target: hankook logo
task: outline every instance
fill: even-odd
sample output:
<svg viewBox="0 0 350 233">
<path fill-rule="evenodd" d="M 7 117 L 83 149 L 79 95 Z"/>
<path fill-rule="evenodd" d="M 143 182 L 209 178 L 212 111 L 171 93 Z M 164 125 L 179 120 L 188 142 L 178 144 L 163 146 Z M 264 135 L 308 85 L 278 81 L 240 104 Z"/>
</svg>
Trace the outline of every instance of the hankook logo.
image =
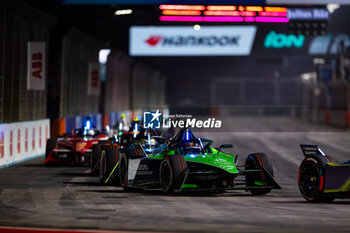
<svg viewBox="0 0 350 233">
<path fill-rule="evenodd" d="M 210 46 L 208 47 L 217 46 L 239 46 L 239 44 L 240 36 L 236 35 L 237 36 L 225 36 L 227 35 L 221 36 L 212 35 L 210 36 L 196 36 L 192 35 L 188 36 L 168 36 L 152 35 L 145 41 L 148 45 L 153 47 L 158 45 L 165 46 L 174 46 L 178 47 L 183 46 Z"/>
<path fill-rule="evenodd" d="M 145 42 L 151 46 L 155 46 L 160 43 L 163 38 L 162 36 L 150 36 Z"/>
</svg>

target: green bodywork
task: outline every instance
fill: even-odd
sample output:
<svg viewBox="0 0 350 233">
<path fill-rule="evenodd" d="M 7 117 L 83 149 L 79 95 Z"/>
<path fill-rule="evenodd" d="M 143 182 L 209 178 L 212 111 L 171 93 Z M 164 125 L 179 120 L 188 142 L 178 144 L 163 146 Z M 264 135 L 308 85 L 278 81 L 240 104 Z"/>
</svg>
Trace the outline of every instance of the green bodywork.
<svg viewBox="0 0 350 233">
<path fill-rule="evenodd" d="M 188 164 L 188 168 L 185 172 L 182 185 L 177 183 L 176 191 L 200 191 L 223 190 L 240 190 L 263 189 L 268 189 L 279 188 L 279 186 L 273 179 L 265 168 L 249 169 L 245 169 L 239 170 L 236 164 L 238 155 L 222 152 L 221 149 L 233 148 L 231 144 L 221 145 L 219 149 L 212 147 L 212 141 L 204 139 L 197 139 L 201 145 L 201 150 L 191 153 L 191 149 L 185 153 L 180 146 L 175 143 L 167 145 L 162 152 L 153 154 L 144 154 L 147 156 L 147 160 L 151 160 L 155 163 L 149 162 L 150 166 L 159 166 L 166 156 L 173 155 L 180 155 Z M 148 178 L 132 181 L 134 186 L 144 187 L 151 183 L 153 188 L 160 184 L 159 177 L 155 179 L 146 177 Z M 262 181 L 256 180 L 247 184 L 245 178 L 251 174 L 259 174 L 263 173 L 271 179 Z M 206 143 L 204 147 L 202 143 Z"/>
<path fill-rule="evenodd" d="M 223 152 L 219 152 L 215 148 L 211 147 L 210 148 L 212 152 L 213 153 L 199 154 L 190 154 L 184 155 L 184 160 L 190 162 L 194 162 L 208 165 L 216 167 L 224 170 L 230 173 L 235 174 L 240 173 L 235 165 L 235 157 L 238 155 L 232 154 L 228 154 Z M 148 158 L 153 159 L 159 159 L 163 160 L 166 155 L 171 155 L 175 154 L 175 150 L 170 150 L 168 151 L 166 150 L 162 152 L 163 153 L 152 155 L 148 155 Z"/>
</svg>

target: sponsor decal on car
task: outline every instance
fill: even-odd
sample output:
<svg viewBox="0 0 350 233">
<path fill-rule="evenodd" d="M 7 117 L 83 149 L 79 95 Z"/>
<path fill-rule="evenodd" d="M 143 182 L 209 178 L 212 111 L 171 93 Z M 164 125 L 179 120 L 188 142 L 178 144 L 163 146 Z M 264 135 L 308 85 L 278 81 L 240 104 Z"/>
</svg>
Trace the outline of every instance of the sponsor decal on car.
<svg viewBox="0 0 350 233">
<path fill-rule="evenodd" d="M 146 164 L 140 164 L 137 171 L 136 175 L 152 175 L 153 173 L 153 171 L 150 171 L 148 165 Z"/>
</svg>

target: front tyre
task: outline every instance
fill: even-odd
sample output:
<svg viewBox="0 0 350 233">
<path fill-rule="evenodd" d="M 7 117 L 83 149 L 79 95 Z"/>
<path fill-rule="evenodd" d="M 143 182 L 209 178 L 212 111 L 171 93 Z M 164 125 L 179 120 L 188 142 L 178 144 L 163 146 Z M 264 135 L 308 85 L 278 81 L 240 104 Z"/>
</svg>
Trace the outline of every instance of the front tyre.
<svg viewBox="0 0 350 233">
<path fill-rule="evenodd" d="M 101 157 L 100 157 L 99 174 L 99 179 L 101 183 L 105 183 L 105 179 L 107 171 L 106 162 L 106 154 L 105 150 L 102 150 Z"/>
<path fill-rule="evenodd" d="M 124 190 L 127 190 L 128 188 L 128 158 L 126 154 L 122 153 L 121 156 L 121 158 L 119 164 L 119 177 L 120 183 Z"/>
<path fill-rule="evenodd" d="M 272 164 L 268 158 L 269 157 L 265 154 L 261 153 L 256 153 L 248 156 L 246 160 L 245 167 L 246 170 L 253 170 L 265 168 L 270 174 L 273 178 L 274 173 Z M 260 173 L 247 174 L 246 176 L 246 180 L 247 186 L 253 187 L 258 185 L 255 184 L 258 182 L 267 182 L 267 178 L 264 172 L 258 172 Z M 254 195 L 263 195 L 269 193 L 271 190 L 271 188 L 252 188 L 248 190 Z"/>
<path fill-rule="evenodd" d="M 298 171 L 298 183 L 299 189 L 302 195 L 307 201 L 312 202 L 330 202 L 334 200 L 334 197 L 324 195 L 324 187 L 325 167 L 325 163 L 324 159 L 317 156 L 310 156 L 312 157 L 305 158 L 301 164 Z"/>
<path fill-rule="evenodd" d="M 183 183 L 186 176 L 187 166 L 186 162 L 182 156 L 180 155 L 167 155 L 161 163 L 160 166 L 159 172 L 160 186 L 164 193 L 171 193 L 175 190 L 180 189 Z"/>
<path fill-rule="evenodd" d="M 45 159 L 47 159 L 50 154 L 56 146 L 57 144 L 57 140 L 55 139 L 51 139 L 51 138 L 47 140 L 45 154 Z"/>
</svg>

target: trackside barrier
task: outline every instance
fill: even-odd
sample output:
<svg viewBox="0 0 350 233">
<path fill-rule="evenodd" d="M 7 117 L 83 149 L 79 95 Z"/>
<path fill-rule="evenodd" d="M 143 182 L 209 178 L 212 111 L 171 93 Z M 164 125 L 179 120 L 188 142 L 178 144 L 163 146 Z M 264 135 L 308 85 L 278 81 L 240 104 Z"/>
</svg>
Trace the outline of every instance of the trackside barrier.
<svg viewBox="0 0 350 233">
<path fill-rule="evenodd" d="M 330 113 L 330 124 L 335 126 L 346 127 L 346 110 L 331 110 Z"/>
<path fill-rule="evenodd" d="M 141 121 L 142 117 L 142 109 L 138 109 L 133 111 L 127 110 L 125 111 L 115 112 L 107 114 L 94 114 L 83 116 L 79 116 L 63 118 L 55 119 L 52 125 L 52 132 L 51 137 L 54 138 L 65 133 L 71 133 L 73 129 L 81 128 L 83 124 L 86 119 L 90 119 L 93 124 L 95 124 L 97 129 L 102 130 L 108 125 L 112 127 L 116 125 L 121 115 L 124 114 L 127 120 L 131 122 L 137 116 Z"/>
<path fill-rule="evenodd" d="M 124 114 L 127 120 L 131 122 L 132 120 L 132 112 L 130 111 L 121 111 L 119 112 L 115 112 L 111 113 L 108 115 L 109 125 L 112 126 L 116 125 L 122 113 L 123 114 Z"/>
<path fill-rule="evenodd" d="M 6 128 L 6 124 L 1 124 L 0 127 L 0 166 L 1 166 L 7 163 L 7 155 L 5 158 L 5 136 Z"/>
<path fill-rule="evenodd" d="M 120 114 L 124 113 L 126 115 L 127 119 L 131 119 L 131 112 L 129 111 L 123 111 L 125 112 L 112 113 L 108 115 L 97 114 L 93 114 L 82 116 L 77 116 L 64 118 L 54 119 L 52 126 L 52 130 L 51 137 L 54 138 L 65 133 L 72 133 L 73 130 L 82 127 L 84 122 L 86 119 L 90 119 L 92 123 L 96 126 L 97 129 L 102 130 L 104 129 L 107 124 L 111 125 L 115 125 L 120 116 Z"/>
<path fill-rule="evenodd" d="M 102 128 L 105 128 L 108 124 L 109 126 L 109 115 L 107 114 L 103 114 L 102 117 Z"/>
<path fill-rule="evenodd" d="M 43 120 L 32 121 L 24 122 L 20 122 L 5 124 L 0 124 L 0 167 L 9 166 L 13 164 L 39 156 L 43 155 L 45 152 L 46 142 L 49 137 L 50 133 L 50 119 L 45 119 Z"/>
<path fill-rule="evenodd" d="M 335 80 L 330 83 L 330 84 L 332 91 L 332 96 L 330 112 L 330 124 L 333 125 L 337 126 L 346 127 L 347 125 L 347 110 L 349 106 L 348 101 L 349 84 L 341 80 Z"/>
<path fill-rule="evenodd" d="M 315 85 L 305 85 L 303 95 L 306 98 L 303 98 L 303 104 L 306 108 L 302 110 L 302 114 L 301 117 L 306 120 L 313 122 L 336 126 L 346 128 L 344 127 L 350 128 L 350 85 L 346 81 L 340 80 L 332 80 L 326 85 L 323 83 Z"/>
</svg>

